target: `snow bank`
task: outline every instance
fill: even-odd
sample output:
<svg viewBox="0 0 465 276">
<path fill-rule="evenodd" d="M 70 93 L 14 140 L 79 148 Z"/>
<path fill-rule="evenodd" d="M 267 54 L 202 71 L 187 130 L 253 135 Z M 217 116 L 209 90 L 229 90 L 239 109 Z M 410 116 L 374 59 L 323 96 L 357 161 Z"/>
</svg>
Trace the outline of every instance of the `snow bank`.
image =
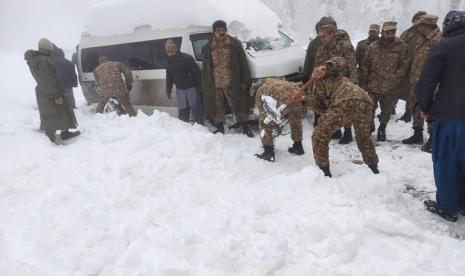
<svg viewBox="0 0 465 276">
<path fill-rule="evenodd" d="M 136 118 L 119 117 L 114 114 L 96 115 L 88 110 L 79 91 L 75 91 L 79 108 L 76 113 L 83 135 L 66 146 L 53 146 L 38 129 L 39 118 L 35 103 L 34 83 L 21 56 L 0 54 L 0 68 L 9 68 L 0 78 L 0 199 L 0 275 L 37 276 L 45 275 L 104 276 L 158 275 L 162 276 L 303 275 L 361 275 L 462 276 L 465 269 L 464 242 L 450 236 L 464 230 L 464 217 L 456 225 L 445 222 L 425 211 L 420 200 L 405 193 L 406 184 L 427 192 L 434 190 L 430 155 L 401 144 L 400 140 L 411 133 L 411 124 L 391 122 L 386 133 L 394 142 L 383 143 L 376 148 L 380 157 L 380 175 L 374 176 L 366 166 L 351 163 L 361 158 L 354 142 L 344 147 L 332 141 L 330 154 L 334 179 L 324 178 L 314 164 L 310 140 L 312 120 L 304 119 L 304 156 L 291 156 L 286 150 L 292 143 L 289 136 L 279 137 L 276 144 L 276 164 L 256 159 L 253 154 L 262 151 L 258 137 L 253 140 L 239 134 L 213 135 L 205 128 L 186 124 L 159 111 L 151 116 L 140 115 Z"/>
<path fill-rule="evenodd" d="M 156 0 L 139 0 L 135 1 L 129 0 L 111 0 L 96 4 L 91 8 L 87 18 L 86 29 L 91 35 L 100 36 L 114 35 L 131 33 L 136 26 L 148 24 L 157 29 L 183 28 L 192 25 L 207 26 L 211 26 L 214 21 L 220 19 L 224 20 L 231 25 L 229 31 L 248 36 L 243 39 L 256 36 L 267 37 L 277 37 L 278 26 L 281 22 L 278 16 L 259 0 L 198 0 L 194 1 L 186 0 L 172 0 L 168 1 Z M 242 29 L 242 24 L 246 27 L 246 31 Z M 241 29 L 233 28 L 239 25 Z"/>
</svg>

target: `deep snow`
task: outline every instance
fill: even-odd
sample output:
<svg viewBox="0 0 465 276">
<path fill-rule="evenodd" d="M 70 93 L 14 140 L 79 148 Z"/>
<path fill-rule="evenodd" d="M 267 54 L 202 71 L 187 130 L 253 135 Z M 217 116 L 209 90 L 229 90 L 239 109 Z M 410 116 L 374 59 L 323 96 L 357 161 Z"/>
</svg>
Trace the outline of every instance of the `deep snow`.
<svg viewBox="0 0 465 276">
<path fill-rule="evenodd" d="M 366 166 L 351 163 L 361 158 L 354 143 L 344 147 L 332 142 L 330 153 L 334 179 L 324 178 L 313 162 L 310 138 L 312 129 L 309 117 L 304 122 L 304 157 L 289 156 L 286 148 L 292 144 L 289 136 L 278 137 L 276 163 L 272 164 L 256 159 L 253 154 L 261 151 L 259 138 L 251 139 L 239 134 L 214 135 L 201 126 L 191 126 L 158 111 L 151 116 L 140 114 L 137 118 L 119 117 L 114 114 L 96 115 L 89 111 L 79 90 L 75 91 L 79 108 L 76 112 L 82 135 L 65 146 L 53 146 L 38 129 L 39 119 L 35 102 L 34 83 L 20 54 L 0 54 L 1 69 L 8 65 L 10 74 L 2 74 L 0 78 L 0 215 L 0 275 L 36 276 L 41 275 L 162 275 L 166 276 L 213 275 L 463 275 L 465 254 L 463 241 L 452 237 L 454 232 L 464 234 L 464 217 L 456 225 L 444 222 L 425 211 L 420 199 L 405 193 L 406 184 L 428 191 L 434 190 L 430 156 L 415 148 L 404 146 L 398 141 L 411 134 L 410 124 L 391 122 L 387 131 L 392 143 L 384 143 L 376 148 L 380 157 L 380 175 L 374 176 Z"/>
</svg>

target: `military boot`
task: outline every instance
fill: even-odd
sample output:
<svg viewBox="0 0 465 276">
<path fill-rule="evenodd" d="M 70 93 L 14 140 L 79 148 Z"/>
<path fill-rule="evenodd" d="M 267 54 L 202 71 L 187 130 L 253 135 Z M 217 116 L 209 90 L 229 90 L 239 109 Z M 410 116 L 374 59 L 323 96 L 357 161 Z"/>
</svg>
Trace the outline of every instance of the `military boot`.
<svg viewBox="0 0 465 276">
<path fill-rule="evenodd" d="M 372 170 L 373 174 L 378 174 L 380 173 L 378 168 L 377 164 L 373 165 L 369 165 L 369 168 Z"/>
<path fill-rule="evenodd" d="M 248 122 L 243 122 L 242 125 L 243 131 L 243 135 L 244 133 L 247 137 L 252 138 L 254 137 L 254 135 L 252 131 L 250 129 Z"/>
<path fill-rule="evenodd" d="M 414 128 L 414 135 L 406 139 L 402 140 L 402 143 L 405 144 L 422 144 L 423 142 L 423 129 L 419 128 Z"/>
<path fill-rule="evenodd" d="M 295 141 L 293 145 L 293 146 L 288 149 L 288 152 L 291 153 L 298 155 L 302 155 L 304 154 L 304 150 L 302 145 L 302 141 Z"/>
<path fill-rule="evenodd" d="M 386 125 L 385 123 L 381 123 L 378 129 L 377 137 L 377 141 L 381 141 L 382 142 L 386 141 Z"/>
<path fill-rule="evenodd" d="M 255 154 L 256 157 L 270 162 L 274 162 L 275 161 L 275 157 L 274 146 L 263 146 L 264 148 L 264 152 L 261 154 Z"/>
<path fill-rule="evenodd" d="M 351 143 L 353 140 L 351 128 L 345 128 L 344 130 L 344 134 L 342 138 L 342 139 L 339 140 L 339 144 L 341 144 L 343 145 Z"/>
<path fill-rule="evenodd" d="M 330 171 L 329 166 L 325 167 L 320 167 L 320 168 L 323 172 L 325 176 L 326 177 L 330 177 L 331 179 L 332 175 Z"/>
<path fill-rule="evenodd" d="M 342 137 L 342 132 L 340 129 L 336 131 L 333 135 L 331 139 L 337 140 L 335 139 L 341 139 Z"/>
<path fill-rule="evenodd" d="M 61 132 L 60 136 L 62 140 L 66 140 L 76 137 L 80 135 L 80 131 L 71 132 L 67 130 Z"/>
<path fill-rule="evenodd" d="M 216 130 L 213 131 L 213 134 L 217 134 L 219 133 L 224 134 L 225 132 L 224 126 L 223 123 L 219 123 L 215 125 L 216 129 Z"/>
<path fill-rule="evenodd" d="M 422 151 L 428 153 L 432 153 L 432 140 L 431 136 L 430 136 L 427 141 L 421 148 Z"/>
</svg>

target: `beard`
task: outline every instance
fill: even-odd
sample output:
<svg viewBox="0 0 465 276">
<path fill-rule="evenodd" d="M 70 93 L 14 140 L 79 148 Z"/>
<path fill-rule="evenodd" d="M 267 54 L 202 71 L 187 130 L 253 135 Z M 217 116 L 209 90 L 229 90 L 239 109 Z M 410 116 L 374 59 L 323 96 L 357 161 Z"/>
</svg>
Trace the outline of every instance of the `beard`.
<svg viewBox="0 0 465 276">
<path fill-rule="evenodd" d="M 384 38 L 382 38 L 385 42 L 390 43 L 394 42 L 395 38 L 396 37 L 388 38 L 382 37 Z"/>
</svg>

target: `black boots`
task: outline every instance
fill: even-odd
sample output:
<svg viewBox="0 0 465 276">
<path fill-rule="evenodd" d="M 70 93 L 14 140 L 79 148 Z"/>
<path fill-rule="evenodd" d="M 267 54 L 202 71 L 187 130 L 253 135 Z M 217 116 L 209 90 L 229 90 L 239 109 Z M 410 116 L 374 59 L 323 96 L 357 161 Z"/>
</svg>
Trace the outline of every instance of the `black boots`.
<svg viewBox="0 0 465 276">
<path fill-rule="evenodd" d="M 220 123 L 215 125 L 216 126 L 216 130 L 213 131 L 213 134 L 217 134 L 219 133 L 224 134 L 225 132 L 225 131 L 223 123 Z"/>
<path fill-rule="evenodd" d="M 244 122 L 240 124 L 242 124 L 243 131 L 243 135 L 244 133 L 247 137 L 252 138 L 254 137 L 254 135 L 250 129 L 248 122 Z"/>
<path fill-rule="evenodd" d="M 255 154 L 256 157 L 270 162 L 274 162 L 275 161 L 275 157 L 274 146 L 264 146 L 264 152 L 261 154 Z"/>
<path fill-rule="evenodd" d="M 422 144 L 423 142 L 423 130 L 420 128 L 415 128 L 414 131 L 414 135 L 406 139 L 402 140 L 402 143 L 405 144 Z"/>
<path fill-rule="evenodd" d="M 302 155 L 304 154 L 304 150 L 302 145 L 302 141 L 295 141 L 293 145 L 293 146 L 288 149 L 288 152 L 291 153 L 298 155 Z"/>
<path fill-rule="evenodd" d="M 380 173 L 378 168 L 377 164 L 373 165 L 369 165 L 368 167 L 370 168 L 373 173 L 374 174 L 378 174 Z"/>
<path fill-rule="evenodd" d="M 339 144 L 341 144 L 343 145 L 351 143 L 353 140 L 351 128 L 345 128 L 344 130 L 344 134 L 342 138 L 342 139 L 339 140 Z"/>
<path fill-rule="evenodd" d="M 329 166 L 327 167 L 320 167 L 320 168 L 323 172 L 325 176 L 326 177 L 330 177 L 331 179 L 332 175 L 330 171 Z"/>
<path fill-rule="evenodd" d="M 432 140 L 431 136 L 430 136 L 427 141 L 421 148 L 422 151 L 428 153 L 432 153 Z"/>
<path fill-rule="evenodd" d="M 386 141 L 386 125 L 387 124 L 381 123 L 378 129 L 377 140 L 377 141 L 381 141 L 382 142 Z"/>
<path fill-rule="evenodd" d="M 62 140 L 66 140 L 76 137 L 80 135 L 80 131 L 70 132 L 67 130 L 63 131 L 62 131 L 60 135 Z"/>
<path fill-rule="evenodd" d="M 439 215 L 439 216 L 448 221 L 452 222 L 456 222 L 458 219 L 458 214 L 451 214 L 453 215 L 448 214 L 441 210 L 435 201 L 431 200 L 425 200 L 424 203 L 425 208 L 432 213 Z"/>
<path fill-rule="evenodd" d="M 341 139 L 342 137 L 342 133 L 340 129 L 336 131 L 333 135 L 331 139 Z"/>
</svg>

